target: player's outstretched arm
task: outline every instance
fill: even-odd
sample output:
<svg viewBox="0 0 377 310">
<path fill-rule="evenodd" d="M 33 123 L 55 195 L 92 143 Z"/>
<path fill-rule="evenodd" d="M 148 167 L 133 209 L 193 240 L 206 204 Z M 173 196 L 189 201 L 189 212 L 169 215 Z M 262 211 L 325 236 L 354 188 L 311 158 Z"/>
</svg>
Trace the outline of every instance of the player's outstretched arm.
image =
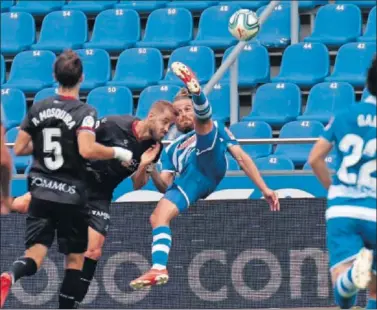
<svg viewBox="0 0 377 310">
<path fill-rule="evenodd" d="M 309 158 L 309 163 L 312 168 L 314 173 L 317 177 L 323 186 L 327 189 L 331 186 L 332 180 L 330 172 L 325 161 L 326 156 L 329 154 L 332 148 L 332 144 L 328 141 L 326 139 L 320 138 L 320 140 L 316 143 L 311 152 Z"/>
<path fill-rule="evenodd" d="M 245 173 L 254 183 L 261 191 L 266 199 L 270 205 L 272 211 L 280 211 L 280 204 L 277 196 L 275 192 L 268 188 L 263 179 L 259 171 L 251 157 L 238 145 L 235 145 L 231 147 L 230 146 L 229 151 L 234 158 L 235 158 L 239 165 Z"/>
<path fill-rule="evenodd" d="M 160 193 L 165 193 L 168 187 L 173 183 L 174 179 L 174 173 L 172 172 L 165 171 L 159 172 L 155 166 L 151 174 L 152 179 L 154 184 Z"/>
</svg>

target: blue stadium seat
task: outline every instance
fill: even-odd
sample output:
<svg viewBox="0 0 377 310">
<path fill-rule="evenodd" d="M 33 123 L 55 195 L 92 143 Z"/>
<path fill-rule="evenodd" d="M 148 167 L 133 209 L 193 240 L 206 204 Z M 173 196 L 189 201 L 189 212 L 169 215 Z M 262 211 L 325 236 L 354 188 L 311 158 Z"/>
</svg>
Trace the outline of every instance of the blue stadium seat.
<svg viewBox="0 0 377 310">
<path fill-rule="evenodd" d="M 361 8 L 366 9 L 374 7 L 376 5 L 376 1 L 374 0 L 335 0 L 335 3 L 338 4 L 347 4 L 351 3 L 356 5 L 360 7 Z"/>
<path fill-rule="evenodd" d="M 136 116 L 142 119 L 146 117 L 151 107 L 156 101 L 160 100 L 164 100 L 172 102 L 174 98 L 179 91 L 180 87 L 173 85 L 157 85 L 151 86 L 146 88 L 141 92 L 138 103 L 136 114 Z"/>
<path fill-rule="evenodd" d="M 256 165 L 260 171 L 280 171 L 285 170 L 290 171 L 295 169 L 294 165 L 291 159 L 285 156 L 281 156 L 269 155 L 271 156 L 256 159 L 255 162 Z"/>
<path fill-rule="evenodd" d="M 344 5 L 329 4 L 319 8 L 315 21 L 313 33 L 310 36 L 305 38 L 304 42 L 320 42 L 330 46 L 340 46 L 348 42 L 356 41 L 357 38 L 361 35 L 362 27 L 362 17 L 361 10 L 356 6 L 352 4 Z"/>
<path fill-rule="evenodd" d="M 100 118 L 110 115 L 123 115 L 127 114 L 132 115 L 133 113 L 133 99 L 131 91 L 126 87 L 122 86 L 118 87 L 112 86 L 104 86 L 92 90 L 89 94 L 87 98 L 87 103 L 92 106 L 97 110 L 98 116 Z"/>
<path fill-rule="evenodd" d="M 133 47 L 140 38 L 141 31 L 139 14 L 135 10 L 110 9 L 100 13 L 96 18 L 91 39 L 89 42 L 84 44 L 84 48 L 99 48 L 104 49 L 110 52 L 118 51 L 122 51 L 127 48 Z"/>
<path fill-rule="evenodd" d="M 358 41 L 363 42 L 376 42 L 376 26 L 377 28 L 376 19 L 376 6 L 370 11 L 369 15 L 365 31 L 364 35 L 360 36 L 358 39 Z"/>
<path fill-rule="evenodd" d="M 22 1 L 17 1 L 16 5 L 12 6 L 9 11 L 16 12 L 26 12 L 30 13 L 34 15 L 45 15 L 53 11 L 60 10 L 65 3 L 65 0 L 44 1 L 36 1 L 20 0 Z"/>
<path fill-rule="evenodd" d="M 318 138 L 324 130 L 324 126 L 320 122 L 312 121 L 295 121 L 285 124 L 280 132 L 280 138 Z M 313 146 L 313 144 L 281 144 L 277 146 L 274 155 L 283 155 L 288 157 L 297 165 L 303 166 L 306 162 Z"/>
<path fill-rule="evenodd" d="M 333 152 L 331 152 L 325 159 L 327 166 L 330 170 L 336 170 L 337 168 L 337 157 L 335 153 Z M 303 170 L 312 170 L 312 168 L 308 162 L 306 162 L 303 168 Z"/>
<path fill-rule="evenodd" d="M 291 12 L 289 3 L 284 3 L 276 6 L 272 13 L 263 24 L 257 36 L 254 40 L 266 46 L 273 48 L 280 48 L 285 47 L 290 44 L 291 38 L 291 25 L 290 20 Z M 260 16 L 263 12 L 267 6 L 265 6 L 257 10 L 257 15 Z"/>
<path fill-rule="evenodd" d="M 273 82 L 288 82 L 295 83 L 303 87 L 309 87 L 323 81 L 325 77 L 329 74 L 330 62 L 328 49 L 321 43 L 301 43 L 289 46 L 288 46 L 284 52 L 279 75 L 272 79 Z"/>
<path fill-rule="evenodd" d="M 164 50 L 171 50 L 188 44 L 189 41 L 192 40 L 193 28 L 193 18 L 191 12 L 184 8 L 172 8 L 159 9 L 151 13 L 148 19 L 144 37 L 142 41 L 136 43 L 136 47 L 152 47 Z"/>
<path fill-rule="evenodd" d="M 123 51 L 120 55 L 117 63 L 114 77 L 112 81 L 108 83 L 108 85 L 119 86 L 126 86 L 133 90 L 140 90 L 148 86 L 155 84 L 162 79 L 163 75 L 164 67 L 162 54 L 158 49 L 150 48 L 134 48 Z"/>
<path fill-rule="evenodd" d="M 349 43 L 342 46 L 339 50 L 337 55 L 335 64 L 334 69 L 332 75 L 326 78 L 326 81 L 337 82 L 342 82 L 340 81 L 348 82 L 356 87 L 362 87 L 365 85 L 366 75 L 367 71 L 370 66 L 372 59 L 376 52 L 376 43 Z"/>
<path fill-rule="evenodd" d="M 239 42 L 232 36 L 228 30 L 228 23 L 230 18 L 234 12 L 240 9 L 240 7 L 235 5 L 231 5 L 227 6 L 214 6 L 207 9 L 201 14 L 197 36 L 194 40 L 189 43 L 194 46 L 207 46 L 216 49 L 224 49 L 232 45 L 234 45 Z"/>
<path fill-rule="evenodd" d="M 2 13 L 1 16 L 1 52 L 5 55 L 13 55 L 17 53 L 25 50 L 29 48 L 35 41 L 35 23 L 34 19 L 31 14 L 24 12 L 17 13 Z"/>
<path fill-rule="evenodd" d="M 306 0 L 300 0 L 299 3 L 299 8 L 303 10 L 306 10 L 313 9 L 318 6 L 323 5 L 325 5 L 329 3 L 329 0 L 314 0 L 310 1 Z"/>
<path fill-rule="evenodd" d="M 13 0 L 2 0 L 1 2 L 0 0 L 1 5 L 0 10 L 1 12 L 5 12 L 9 11 L 10 8 L 14 5 L 15 1 Z"/>
<path fill-rule="evenodd" d="M 211 6 L 217 5 L 219 1 L 199 1 L 181 0 L 173 0 L 175 1 L 168 2 L 165 7 L 178 8 L 185 8 L 191 11 L 196 12 L 200 12 Z"/>
<path fill-rule="evenodd" d="M 170 84 L 183 85 L 180 79 L 179 80 L 171 70 L 172 63 L 178 61 L 182 62 L 190 67 L 196 74 L 198 79 L 201 84 L 207 83 L 215 72 L 215 55 L 212 49 L 208 47 L 202 46 L 185 46 L 177 49 L 172 53 L 170 59 L 169 57 L 168 69 L 164 80 L 160 81 L 160 84 Z"/>
<path fill-rule="evenodd" d="M 212 106 L 213 112 L 213 118 L 223 123 L 229 122 L 230 118 L 230 84 L 224 84 L 220 83 L 215 85 L 213 89 L 208 96 L 208 100 L 209 100 Z"/>
<path fill-rule="evenodd" d="M 35 103 L 50 97 L 54 96 L 58 94 L 58 88 L 54 87 L 50 88 L 43 89 L 36 94 L 33 101 L 33 104 L 35 104 Z"/>
<path fill-rule="evenodd" d="M 22 122 L 27 112 L 26 100 L 25 96 L 23 92 L 17 89 L 3 88 L 1 91 L 1 100 L 2 110 L 5 115 L 4 116 L 5 121 L 3 125 L 7 130 L 14 127 L 19 126 Z"/>
<path fill-rule="evenodd" d="M 268 139 L 272 138 L 272 129 L 267 123 L 263 122 L 240 122 L 230 126 L 231 131 L 237 139 Z M 272 151 L 272 145 L 264 144 L 257 145 L 257 144 L 251 145 L 253 144 L 247 144 L 242 146 L 242 147 L 250 156 L 254 158 L 265 157 L 270 155 Z"/>
<path fill-rule="evenodd" d="M 302 116 L 298 116 L 298 120 L 305 120 L 318 121 L 327 124 L 331 117 L 339 112 L 348 108 L 355 102 L 355 94 L 352 85 L 343 82 L 337 83 L 324 82 L 316 85 L 311 89 L 308 99 L 306 109 Z"/>
<path fill-rule="evenodd" d="M 9 77 L 7 83 L 3 85 L 6 88 L 17 88 L 25 92 L 36 92 L 44 88 L 50 87 L 54 82 L 52 70 L 56 57 L 54 53 L 50 51 L 25 51 L 16 55 L 13 61 Z"/>
<path fill-rule="evenodd" d="M 84 80 L 80 87 L 81 90 L 86 91 L 93 89 L 97 87 L 105 85 L 111 78 L 111 65 L 110 56 L 107 51 L 100 49 L 82 49 L 76 51 L 82 60 L 84 72 Z"/>
<path fill-rule="evenodd" d="M 151 12 L 157 9 L 165 7 L 165 5 L 170 1 L 155 1 L 151 0 L 147 1 L 141 1 L 121 0 L 120 3 L 115 5 L 116 8 L 134 9 L 135 10 L 144 13 Z"/>
<path fill-rule="evenodd" d="M 82 12 L 78 11 L 57 11 L 48 14 L 43 21 L 39 39 L 36 44 L 32 45 L 32 49 L 37 50 L 50 50 L 55 52 L 59 52 L 68 49 L 79 49 L 87 40 L 88 28 L 86 15 Z"/>
<path fill-rule="evenodd" d="M 361 101 L 363 101 L 370 96 L 371 96 L 371 95 L 368 89 L 366 87 L 363 91 Z"/>
<path fill-rule="evenodd" d="M 221 0 L 220 5 L 237 5 L 241 7 L 239 8 L 245 9 L 256 10 L 263 6 L 268 4 L 270 2 L 266 0 L 258 1 L 243 0 L 239 1 L 235 0 L 237 1 L 222 1 Z"/>
<path fill-rule="evenodd" d="M 250 115 L 245 118 L 246 121 L 262 121 L 266 122 L 272 126 L 281 126 L 290 121 L 295 120 L 301 111 L 301 91 L 297 85 L 290 83 L 272 83 L 270 84 L 265 84 L 258 88 L 255 97 Z"/>
<path fill-rule="evenodd" d="M 5 83 L 6 77 L 6 68 L 4 56 L 1 53 L 0 58 L 0 68 L 1 74 L 0 83 L 1 85 Z"/>
<path fill-rule="evenodd" d="M 260 83 L 267 83 L 270 79 L 270 59 L 268 51 L 264 46 L 257 44 L 247 44 L 244 48 L 238 59 L 238 69 L 239 75 L 238 80 L 238 84 L 240 88 L 244 88 L 253 87 Z M 229 83 L 230 79 L 230 74 L 229 69 L 225 74 L 222 79 L 222 83 Z M 223 58 L 223 63 L 230 54 L 233 51 L 234 47 L 231 47 L 225 51 Z"/>
<path fill-rule="evenodd" d="M 16 156 L 14 153 L 13 149 L 10 149 L 10 153 L 12 157 L 13 164 L 18 172 L 23 173 L 27 167 L 31 164 L 32 160 L 32 156 L 31 155 L 25 156 Z M 12 128 L 11 130 L 7 131 L 6 135 L 6 139 L 8 143 L 14 143 L 16 140 L 19 130 L 18 128 Z"/>
<path fill-rule="evenodd" d="M 227 153 L 226 155 L 227 163 L 228 163 L 227 168 L 228 171 L 237 171 L 241 170 L 240 165 L 239 167 L 238 163 L 231 155 Z"/>
<path fill-rule="evenodd" d="M 86 1 L 71 0 L 68 4 L 64 5 L 63 8 L 65 10 L 79 10 L 85 13 L 90 14 L 95 14 L 100 12 L 104 10 L 112 8 L 114 5 L 118 3 L 118 1 L 114 0 L 108 0 L 104 1 L 98 0 L 93 1 L 85 0 Z"/>
</svg>

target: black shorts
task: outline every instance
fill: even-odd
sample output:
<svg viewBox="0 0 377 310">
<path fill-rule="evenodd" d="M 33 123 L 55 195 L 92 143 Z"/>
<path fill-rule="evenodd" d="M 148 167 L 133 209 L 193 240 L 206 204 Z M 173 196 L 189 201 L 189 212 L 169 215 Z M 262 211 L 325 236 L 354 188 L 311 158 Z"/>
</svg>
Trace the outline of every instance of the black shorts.
<svg viewBox="0 0 377 310">
<path fill-rule="evenodd" d="M 88 209 L 84 206 L 65 204 L 39 199 L 32 197 L 26 222 L 26 229 L 25 244 L 27 249 L 38 243 L 50 248 L 54 240 L 56 231 L 57 237 L 58 249 L 60 253 L 67 255 L 73 253 L 79 254 L 83 253 L 87 250 L 88 240 Z"/>
<path fill-rule="evenodd" d="M 89 226 L 96 231 L 105 237 L 106 237 L 110 224 L 110 207 L 111 201 L 107 200 L 89 200 L 87 204 L 89 211 Z"/>
</svg>

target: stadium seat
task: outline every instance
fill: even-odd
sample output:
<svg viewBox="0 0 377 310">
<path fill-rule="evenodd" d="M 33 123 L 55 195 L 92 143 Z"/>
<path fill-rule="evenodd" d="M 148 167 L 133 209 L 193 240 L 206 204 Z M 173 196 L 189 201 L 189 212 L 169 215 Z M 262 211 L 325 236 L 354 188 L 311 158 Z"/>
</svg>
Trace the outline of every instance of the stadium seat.
<svg viewBox="0 0 377 310">
<path fill-rule="evenodd" d="M 237 161 L 229 154 L 226 154 L 227 166 L 227 170 L 230 171 L 237 171 L 241 170 L 240 166 L 239 166 Z"/>
<path fill-rule="evenodd" d="M 1 12 L 5 12 L 9 11 L 10 8 L 14 5 L 15 1 L 13 0 L 2 0 L 1 2 L 1 6 L 0 10 Z"/>
<path fill-rule="evenodd" d="M 224 49 L 232 45 L 234 45 L 239 42 L 232 36 L 228 30 L 228 23 L 230 18 L 234 12 L 241 8 L 236 5 L 228 5 L 226 6 L 214 6 L 207 9 L 201 14 L 198 31 L 196 38 L 189 43 L 193 46 L 207 46 L 216 49 Z"/>
<path fill-rule="evenodd" d="M 87 14 L 96 14 L 107 9 L 111 9 L 114 5 L 118 3 L 118 1 L 114 0 L 108 0 L 104 1 L 98 0 L 92 1 L 84 0 L 86 1 L 71 0 L 70 2 L 63 6 L 63 10 L 79 10 Z"/>
<path fill-rule="evenodd" d="M 87 98 L 87 103 L 92 106 L 97 110 L 98 116 L 100 118 L 110 115 L 126 115 L 124 114 L 133 115 L 133 99 L 131 91 L 126 87 L 122 86 L 118 87 L 110 86 L 104 86 L 92 90 L 89 94 Z"/>
<path fill-rule="evenodd" d="M 288 46 L 284 52 L 279 75 L 272 79 L 273 82 L 288 82 L 295 83 L 302 87 L 309 87 L 323 81 L 325 77 L 329 74 L 330 62 L 328 49 L 321 43 L 301 43 Z"/>
<path fill-rule="evenodd" d="M 2 13 L 1 16 L 1 52 L 5 55 L 13 55 L 17 53 L 25 50 L 29 48 L 35 41 L 35 23 L 34 19 L 31 14 L 24 12 L 17 13 Z"/>
<path fill-rule="evenodd" d="M 316 85 L 311 89 L 308 99 L 305 111 L 302 116 L 298 116 L 298 120 L 305 120 L 318 121 L 327 124 L 331 117 L 332 116 L 346 109 L 355 102 L 355 94 L 352 85 L 343 82 L 337 83 L 324 82 Z"/>
<path fill-rule="evenodd" d="M 50 87 L 54 82 L 52 70 L 56 57 L 54 53 L 50 51 L 25 51 L 16 55 L 13 61 L 9 77 L 7 83 L 3 85 L 6 88 L 17 88 L 25 92 L 36 92 L 44 88 Z"/>
<path fill-rule="evenodd" d="M 243 52 L 239 55 L 238 62 L 238 84 L 240 88 L 246 88 L 253 87 L 260 83 L 267 83 L 270 79 L 270 59 L 268 51 L 263 45 L 255 44 L 247 44 L 244 48 Z M 229 69 L 223 77 L 221 81 L 223 83 L 229 83 L 230 79 L 230 74 Z M 223 63 L 230 54 L 233 51 L 234 47 L 231 47 L 225 51 L 223 58 Z"/>
<path fill-rule="evenodd" d="M 76 51 L 82 60 L 84 72 L 84 80 L 80 87 L 81 90 L 86 91 L 93 89 L 97 87 L 105 85 L 111 78 L 111 63 L 109 54 L 105 50 L 99 49 L 82 49 Z"/>
<path fill-rule="evenodd" d="M 362 17 L 361 10 L 356 6 L 352 4 L 344 5 L 329 4 L 320 8 L 316 16 L 313 33 L 308 37 L 305 38 L 304 42 L 320 42 L 330 46 L 340 46 L 348 42 L 356 41 L 357 38 L 361 35 L 362 27 Z"/>
<path fill-rule="evenodd" d="M 368 89 L 366 87 L 363 91 L 361 101 L 363 101 L 370 96 L 371 96 L 371 95 Z"/>
<path fill-rule="evenodd" d="M 272 129 L 267 123 L 263 122 L 240 122 L 230 126 L 230 130 L 237 139 L 268 139 L 272 138 Z M 272 151 L 272 145 L 268 144 L 246 144 L 241 147 L 253 158 L 265 157 L 270 155 Z"/>
<path fill-rule="evenodd" d="M 252 105 L 252 110 L 249 116 L 244 119 L 246 121 L 263 121 L 273 126 L 281 126 L 290 121 L 295 120 L 301 111 L 301 91 L 297 85 L 290 83 L 271 83 L 269 84 L 265 84 L 258 88 L 255 97 L 255 99 Z"/>
<path fill-rule="evenodd" d="M 148 86 L 155 84 L 162 79 L 163 75 L 164 67 L 162 54 L 158 49 L 152 48 L 133 48 L 123 51 L 120 55 L 117 63 L 114 77 L 112 81 L 108 83 L 108 85 L 117 86 L 126 86 L 133 90 L 140 90 Z"/>
<path fill-rule="evenodd" d="M 16 156 L 14 153 L 13 149 L 10 149 L 10 153 L 12 157 L 13 164 L 18 172 L 23 173 L 28 166 L 32 163 L 32 157 L 31 155 L 25 156 Z M 12 128 L 11 130 L 7 131 L 6 136 L 7 142 L 10 143 L 14 143 L 16 140 L 19 130 L 18 128 Z"/>
<path fill-rule="evenodd" d="M 53 11 L 60 10 L 65 3 L 65 0 L 43 1 L 36 1 L 30 0 L 32 1 L 24 0 L 19 0 L 16 4 L 10 8 L 11 13 L 12 12 L 26 12 L 30 13 L 34 15 L 45 15 Z"/>
<path fill-rule="evenodd" d="M 222 1 L 221 0 L 220 5 L 237 5 L 241 8 L 243 9 L 256 10 L 263 6 L 268 4 L 270 2 L 265 0 L 259 1 L 255 1 L 243 0 L 239 1 L 235 0 L 237 1 Z"/>
<path fill-rule="evenodd" d="M 325 5 L 329 3 L 329 0 L 314 0 L 310 1 L 306 0 L 303 0 L 299 1 L 299 8 L 302 10 L 308 10 L 313 9 L 318 6 L 323 5 Z"/>
<path fill-rule="evenodd" d="M 26 115 L 27 111 L 26 100 L 25 96 L 23 92 L 17 89 L 3 88 L 1 91 L 1 99 L 2 111 L 4 114 L 4 126 L 6 130 L 20 125 Z"/>
<path fill-rule="evenodd" d="M 334 69 L 332 75 L 326 78 L 326 81 L 335 82 L 348 82 L 356 87 L 362 87 L 365 85 L 366 75 L 367 71 L 370 66 L 372 59 L 376 52 L 376 43 L 370 43 L 349 43 L 342 46 L 339 50 L 337 55 L 335 64 Z"/>
<path fill-rule="evenodd" d="M 312 121 L 295 121 L 285 124 L 280 132 L 280 138 L 318 138 L 323 131 L 324 127 L 320 122 Z M 277 146 L 274 155 L 283 155 L 289 157 L 293 161 L 295 165 L 303 166 L 306 162 L 313 146 L 313 144 L 281 144 Z"/>
<path fill-rule="evenodd" d="M 0 83 L 1 85 L 5 83 L 6 77 L 6 66 L 4 57 L 1 53 L 0 58 L 0 68 L 1 74 Z"/>
<path fill-rule="evenodd" d="M 212 106 L 213 114 L 213 118 L 223 123 L 229 122 L 230 118 L 230 84 L 225 84 L 219 83 L 214 86 L 213 90 L 209 93 L 208 98 Z M 237 102 L 237 108 L 239 105 Z"/>
<path fill-rule="evenodd" d="M 33 101 L 33 104 L 35 104 L 35 103 L 50 97 L 52 97 L 58 94 L 58 88 L 51 87 L 53 88 L 49 88 L 43 89 L 36 94 Z"/>
<path fill-rule="evenodd" d="M 188 44 L 189 41 L 192 40 L 193 30 L 193 18 L 190 11 L 184 8 L 169 9 L 165 8 L 166 9 L 159 9 L 151 13 L 148 19 L 144 37 L 141 41 L 136 43 L 136 47 L 152 47 L 164 50 L 171 50 Z"/>
<path fill-rule="evenodd" d="M 256 165 L 260 171 L 278 171 L 285 170 L 290 171 L 295 169 L 294 165 L 291 159 L 287 157 L 283 156 L 279 156 L 271 155 L 270 156 L 256 159 L 255 162 Z"/>
<path fill-rule="evenodd" d="M 200 12 L 211 6 L 217 5 L 219 1 L 201 1 L 173 0 L 175 1 L 168 2 L 165 7 L 176 8 L 185 8 L 191 11 L 196 12 Z"/>
<path fill-rule="evenodd" d="M 376 42 L 376 26 L 377 28 L 376 19 L 376 6 L 370 11 L 369 15 L 365 31 L 364 35 L 360 36 L 358 39 L 358 41 L 363 42 Z"/>
<path fill-rule="evenodd" d="M 165 7 L 165 5 L 170 1 L 155 1 L 151 0 L 147 1 L 137 1 L 125 0 L 121 0 L 120 3 L 115 5 L 116 8 L 133 9 L 137 11 L 142 13 L 146 13 L 151 12 L 157 9 Z"/>
<path fill-rule="evenodd" d="M 291 38 L 291 15 L 290 4 L 284 3 L 276 6 L 272 13 L 263 24 L 257 36 L 254 40 L 268 47 L 275 48 L 281 48 L 285 47 L 290 44 Z M 257 15 L 260 16 L 266 8 L 266 5 L 257 10 Z"/>
<path fill-rule="evenodd" d="M 138 103 L 137 107 L 136 116 L 142 119 L 146 117 L 151 107 L 156 101 L 160 100 L 164 100 L 172 102 L 174 98 L 179 91 L 180 87 L 173 85 L 157 85 L 151 86 L 146 88 L 141 92 Z"/>
<path fill-rule="evenodd" d="M 55 52 L 59 52 L 68 49 L 79 49 L 87 40 L 88 28 L 86 15 L 82 12 L 78 11 L 57 11 L 48 14 L 43 21 L 39 39 L 36 44 L 32 45 L 32 49 L 37 50 L 50 50 Z"/>
<path fill-rule="evenodd" d="M 104 49 L 110 52 L 117 52 L 122 51 L 127 48 L 133 47 L 140 38 L 141 31 L 139 14 L 135 10 L 110 9 L 100 13 L 96 18 L 91 39 L 89 42 L 84 44 L 84 48 L 97 48 Z"/>
<path fill-rule="evenodd" d="M 201 84 L 207 83 L 215 72 L 215 55 L 212 49 L 208 47 L 202 46 L 187 46 L 176 49 L 171 55 L 169 59 L 168 68 L 166 75 L 164 80 L 160 81 L 160 84 L 170 84 L 183 85 L 182 81 L 176 77 L 174 73 L 171 71 L 171 67 L 172 63 L 178 61 L 182 62 L 190 67 L 195 73 L 198 79 Z"/>
<path fill-rule="evenodd" d="M 337 168 L 337 157 L 335 153 L 333 152 L 331 152 L 325 159 L 327 166 L 330 170 L 336 170 Z M 303 168 L 303 170 L 312 170 L 312 168 L 308 162 L 306 162 Z"/>
<path fill-rule="evenodd" d="M 376 5 L 376 1 L 374 0 L 335 0 L 335 3 L 338 4 L 347 4 L 351 3 L 356 5 L 360 7 L 361 8 L 366 9 L 374 7 Z"/>
</svg>

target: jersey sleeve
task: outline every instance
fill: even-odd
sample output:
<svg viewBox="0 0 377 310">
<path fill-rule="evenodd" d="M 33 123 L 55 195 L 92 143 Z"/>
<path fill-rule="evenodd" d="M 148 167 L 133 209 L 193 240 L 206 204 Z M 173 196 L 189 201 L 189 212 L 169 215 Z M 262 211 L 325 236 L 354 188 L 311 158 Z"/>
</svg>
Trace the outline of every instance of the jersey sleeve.
<svg viewBox="0 0 377 310">
<path fill-rule="evenodd" d="M 175 167 L 173 163 L 171 155 L 172 153 L 170 148 L 169 147 L 165 149 L 164 149 L 161 155 L 161 171 L 170 172 L 175 172 Z"/>
<path fill-rule="evenodd" d="M 237 140 L 230 130 L 223 125 L 222 124 L 218 124 L 218 128 L 219 136 L 223 141 L 226 145 L 228 149 L 229 148 L 236 145 L 240 145 L 239 144 Z"/>
<path fill-rule="evenodd" d="M 324 129 L 321 136 L 320 137 L 326 140 L 331 143 L 333 143 L 335 140 L 335 129 L 338 117 L 331 117 L 331 118 L 328 124 Z"/>
<path fill-rule="evenodd" d="M 80 114 L 78 118 L 77 134 L 80 132 L 84 131 L 89 132 L 95 134 L 95 130 L 97 125 L 97 113 L 95 109 L 86 106 Z"/>
</svg>

